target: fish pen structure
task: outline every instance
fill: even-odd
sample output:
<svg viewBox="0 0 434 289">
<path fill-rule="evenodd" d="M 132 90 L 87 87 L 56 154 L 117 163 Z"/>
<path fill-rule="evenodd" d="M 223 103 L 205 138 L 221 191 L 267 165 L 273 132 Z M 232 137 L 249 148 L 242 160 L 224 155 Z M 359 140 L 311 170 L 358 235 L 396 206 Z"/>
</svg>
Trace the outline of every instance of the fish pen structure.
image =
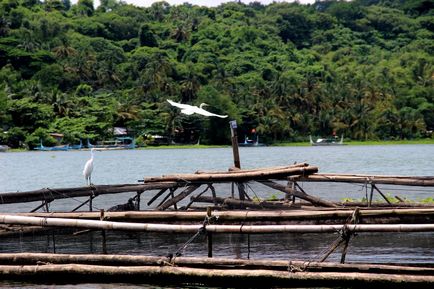
<svg viewBox="0 0 434 289">
<path fill-rule="evenodd" d="M 41 235 L 46 235 L 53 254 L 5 252 L 0 254 L 0 276 L 4 279 L 42 282 L 49 277 L 52 282 L 147 282 L 181 284 L 200 284 L 210 286 L 223 286 L 229 282 L 234 287 L 250 287 L 265 283 L 269 287 L 332 286 L 356 286 L 377 285 L 382 287 L 421 288 L 431 288 L 434 284 L 434 255 L 420 262 L 415 261 L 410 264 L 380 264 L 347 262 L 347 253 L 356 234 L 426 234 L 424 238 L 432 239 L 434 232 L 434 205 L 400 201 L 393 204 L 380 188 L 381 183 L 401 186 L 434 187 L 434 177 L 417 177 L 329 174 L 318 174 L 318 167 L 302 163 L 285 166 L 244 170 L 235 167 L 225 171 L 210 172 L 200 171 L 190 174 L 179 174 L 145 178 L 138 184 L 104 185 L 70 188 L 47 188 L 33 191 L 0 193 L 0 204 L 29 203 L 40 202 L 29 212 L 0 213 L 0 237 L 7 238 Z M 316 259 L 300 260 L 265 260 L 249 259 L 253 236 L 271 235 L 282 236 L 295 234 L 334 235 Z M 182 235 L 187 237 L 178 249 L 165 256 L 151 256 L 108 254 L 113 248 L 114 231 L 129 234 L 149 234 Z M 364 201 L 354 202 L 336 202 L 308 193 L 301 182 L 341 182 L 362 184 L 366 186 L 366 197 Z M 99 252 L 104 254 L 59 254 L 58 234 L 72 236 L 97 233 L 100 244 Z M 249 254 L 247 259 L 215 258 L 217 241 L 222 234 L 245 236 Z M 129 193 L 126 203 L 95 211 L 93 203 L 98 196 Z M 71 198 L 82 198 L 81 204 L 64 211 L 50 211 L 50 204 L 57 200 L 66 200 Z M 252 186 L 284 194 L 283 198 L 275 200 L 264 200 L 248 193 Z M 206 247 L 206 256 L 183 257 L 186 248 L 203 240 Z M 373 194 L 379 194 L 385 200 L 381 203 L 374 201 Z M 326 262 L 331 255 L 338 256 L 338 262 Z"/>
</svg>

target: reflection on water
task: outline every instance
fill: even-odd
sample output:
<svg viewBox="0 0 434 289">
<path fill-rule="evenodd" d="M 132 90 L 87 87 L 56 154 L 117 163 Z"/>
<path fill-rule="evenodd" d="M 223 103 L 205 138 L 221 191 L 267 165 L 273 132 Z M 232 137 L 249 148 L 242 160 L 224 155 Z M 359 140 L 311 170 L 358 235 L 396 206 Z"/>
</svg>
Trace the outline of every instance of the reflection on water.
<svg viewBox="0 0 434 289">
<path fill-rule="evenodd" d="M 264 147 L 240 149 L 242 168 L 252 168 L 285 165 L 297 162 L 306 162 L 319 167 L 320 172 L 358 173 L 398 175 L 434 175 L 434 145 L 403 145 L 395 146 L 292 147 Z M 190 149 L 105 151 L 96 154 L 94 175 L 92 179 L 95 184 L 135 183 L 145 176 L 156 176 L 173 173 L 187 173 L 199 170 L 225 170 L 232 165 L 232 150 L 228 148 L 213 149 Z M 65 152 L 32 152 L 0 154 L 0 191 L 23 191 L 43 188 L 70 187 L 81 186 L 85 183 L 81 173 L 84 164 L 91 154 L 87 151 Z M 213 236 L 213 253 L 215 257 L 251 259 L 317 260 L 338 236 L 334 234 L 286 234 L 252 235 L 223 234 Z M 434 263 L 434 233 L 360 233 L 351 241 L 347 256 L 347 262 L 410 263 L 415 262 Z M 49 252 L 66 253 L 101 253 L 101 234 L 97 231 L 76 235 L 65 232 L 53 236 L 49 233 L 20 237 L 18 243 L 16 238 L 3 238 L 0 244 L 0 252 Z M 116 233 L 108 232 L 107 237 L 108 254 L 160 255 L 164 256 L 176 252 L 192 235 L 185 235 L 146 233 Z M 326 184 L 304 183 L 303 187 L 308 193 L 332 200 L 341 200 L 346 197 L 360 199 L 366 195 L 366 188 L 360 185 Z M 0 283 L 1 288 L 79 288 L 144 288 L 125 284 L 98 284 L 51 286 L 42 286 L 18 283 Z M 397 194 L 415 200 L 434 196 L 433 188 L 407 188 L 397 191 L 388 186 L 383 186 L 384 193 Z M 95 198 L 94 205 L 96 209 L 102 208 L 106 209 L 116 204 L 124 203 L 134 194 L 126 193 Z M 207 256 L 206 240 L 201 236 L 186 248 L 183 256 Z M 56 200 L 51 206 L 51 210 L 70 210 L 85 199 Z M 1 205 L 0 210 L 4 212 L 30 211 L 41 203 Z M 273 192 L 257 184 L 249 184 L 249 195 L 267 198 Z M 219 186 L 215 189 L 220 196 L 230 196 L 230 187 Z M 328 260 L 340 261 L 339 251 L 330 256 Z M 142 204 L 146 203 L 153 194 L 144 193 L 142 197 Z"/>
</svg>

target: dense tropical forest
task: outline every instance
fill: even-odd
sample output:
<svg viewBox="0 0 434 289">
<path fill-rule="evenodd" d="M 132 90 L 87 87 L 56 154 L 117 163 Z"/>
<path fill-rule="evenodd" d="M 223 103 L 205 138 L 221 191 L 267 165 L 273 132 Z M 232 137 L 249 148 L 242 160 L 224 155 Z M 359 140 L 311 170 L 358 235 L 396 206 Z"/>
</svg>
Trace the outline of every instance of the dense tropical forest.
<svg viewBox="0 0 434 289">
<path fill-rule="evenodd" d="M 320 1 L 310 5 L 294 3 L 246 4 L 231 2 L 212 8 L 189 5 L 172 6 L 165 2 L 154 3 L 151 7 L 137 7 L 115 0 L 101 0 L 101 5 L 95 8 L 92 0 L 80 0 L 74 5 L 68 0 L 0 0 L 0 142 L 13 147 L 35 147 L 41 140 L 47 145 L 54 144 L 53 132 L 64 134 L 63 142 L 72 144 L 87 139 L 94 141 L 108 139 L 113 135 L 113 127 L 125 127 L 143 144 L 150 141 L 150 135 L 164 135 L 177 142 L 186 143 L 199 141 L 209 144 L 230 144 L 229 119 L 237 120 L 240 139 L 255 130 L 265 142 L 306 140 L 309 135 L 324 136 L 334 133 L 356 140 L 431 138 L 434 125 L 434 2 L 427 0 L 384 0 Z M 192 104 L 209 103 L 208 109 L 214 113 L 230 115 L 228 119 L 210 118 L 195 115 L 185 116 L 167 103 L 167 99 Z"/>
</svg>

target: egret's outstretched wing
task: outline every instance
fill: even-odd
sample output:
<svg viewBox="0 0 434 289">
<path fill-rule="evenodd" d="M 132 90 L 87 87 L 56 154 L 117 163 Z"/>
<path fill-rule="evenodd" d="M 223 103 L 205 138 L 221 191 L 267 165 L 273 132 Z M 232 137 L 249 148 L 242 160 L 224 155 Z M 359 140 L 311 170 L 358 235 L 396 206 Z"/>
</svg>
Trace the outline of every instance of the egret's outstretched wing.
<svg viewBox="0 0 434 289">
<path fill-rule="evenodd" d="M 202 108 L 195 106 L 184 104 L 179 103 L 171 101 L 172 100 L 167 99 L 168 102 L 173 106 L 177 107 L 181 109 L 181 113 L 188 115 L 191 115 L 195 113 L 198 114 L 206 116 L 214 116 L 222 118 L 226 118 L 228 116 L 226 115 L 220 115 L 212 113 L 207 111 Z"/>
<path fill-rule="evenodd" d="M 173 106 L 183 109 L 189 109 L 192 107 L 189 105 L 183 104 L 172 101 L 168 99 L 166 100 Z"/>
<path fill-rule="evenodd" d="M 212 113 L 201 108 L 196 108 L 195 110 L 195 114 L 196 113 L 206 116 L 213 116 L 221 118 L 225 118 L 229 116 L 227 115 L 220 115 L 213 113 Z"/>
</svg>

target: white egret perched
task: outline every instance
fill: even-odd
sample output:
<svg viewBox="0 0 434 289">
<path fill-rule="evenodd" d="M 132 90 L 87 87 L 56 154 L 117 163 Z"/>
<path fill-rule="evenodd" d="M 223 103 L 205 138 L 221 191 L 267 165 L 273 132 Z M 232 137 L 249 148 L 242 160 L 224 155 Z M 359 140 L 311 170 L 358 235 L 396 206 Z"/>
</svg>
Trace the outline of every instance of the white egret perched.
<svg viewBox="0 0 434 289">
<path fill-rule="evenodd" d="M 172 100 L 167 100 L 171 105 L 177 107 L 181 109 L 181 113 L 188 115 L 190 115 L 195 114 L 193 113 L 200 114 L 206 116 L 214 116 L 222 118 L 224 118 L 229 117 L 226 115 L 220 115 L 212 113 L 203 109 L 202 107 L 208 104 L 204 103 L 201 103 L 199 107 L 185 104 L 183 104 L 171 101 Z"/>
<path fill-rule="evenodd" d="M 93 169 L 94 155 L 95 148 L 92 148 L 91 151 L 91 157 L 86 163 L 83 170 L 83 175 L 85 178 L 87 186 L 88 185 L 92 185 L 91 181 L 91 177 Z"/>
</svg>

